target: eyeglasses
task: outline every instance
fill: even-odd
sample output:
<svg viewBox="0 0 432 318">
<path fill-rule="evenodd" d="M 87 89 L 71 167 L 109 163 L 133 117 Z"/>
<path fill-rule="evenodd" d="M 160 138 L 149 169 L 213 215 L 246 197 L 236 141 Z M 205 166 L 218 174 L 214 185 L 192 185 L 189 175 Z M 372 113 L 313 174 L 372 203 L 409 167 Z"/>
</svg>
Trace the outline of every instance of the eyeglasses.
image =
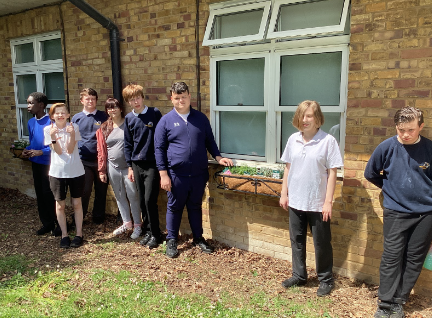
<svg viewBox="0 0 432 318">
<path fill-rule="evenodd" d="M 112 111 L 120 109 L 118 106 L 113 106 L 115 107 L 107 107 L 107 111 Z"/>
</svg>

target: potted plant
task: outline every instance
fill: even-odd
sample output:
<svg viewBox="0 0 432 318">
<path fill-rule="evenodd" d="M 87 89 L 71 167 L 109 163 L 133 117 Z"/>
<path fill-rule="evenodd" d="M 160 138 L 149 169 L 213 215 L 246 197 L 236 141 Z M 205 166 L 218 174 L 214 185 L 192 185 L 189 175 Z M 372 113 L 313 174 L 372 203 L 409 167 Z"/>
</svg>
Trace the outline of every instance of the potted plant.
<svg viewBox="0 0 432 318">
<path fill-rule="evenodd" d="M 25 148 L 30 145 L 29 141 L 25 139 L 21 139 L 19 140 L 15 140 L 10 147 L 10 151 L 13 155 L 14 158 L 20 158 L 18 159 L 28 160 L 22 156 L 22 153 Z"/>
<path fill-rule="evenodd" d="M 282 186 L 283 170 L 283 165 L 277 168 L 263 167 L 252 167 L 245 165 L 240 166 L 226 167 L 222 172 L 218 173 L 219 178 L 219 188 L 223 188 L 229 190 L 274 196 L 280 196 Z"/>
</svg>

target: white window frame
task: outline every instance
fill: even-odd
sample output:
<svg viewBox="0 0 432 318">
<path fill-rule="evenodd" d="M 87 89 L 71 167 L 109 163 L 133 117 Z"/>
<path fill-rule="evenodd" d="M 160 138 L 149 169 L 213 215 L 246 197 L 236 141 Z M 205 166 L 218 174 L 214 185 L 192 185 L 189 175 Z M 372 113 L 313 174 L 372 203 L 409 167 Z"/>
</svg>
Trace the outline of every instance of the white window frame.
<svg viewBox="0 0 432 318">
<path fill-rule="evenodd" d="M 342 12 L 340 22 L 339 24 L 322 27 L 318 27 L 301 29 L 290 30 L 284 31 L 277 31 L 277 24 L 279 15 L 280 7 L 284 5 L 304 2 L 308 2 L 310 1 L 298 0 L 276 0 L 273 7 L 271 16 L 269 24 L 269 30 L 267 36 L 268 39 L 283 38 L 295 37 L 314 36 L 325 34 L 341 34 L 344 32 L 346 21 L 348 14 L 349 4 L 349 0 L 344 0 Z"/>
<path fill-rule="evenodd" d="M 35 74 L 36 78 L 36 91 L 40 92 L 44 92 L 43 74 L 50 73 L 60 72 L 64 74 L 63 59 L 50 60 L 46 61 L 42 61 L 42 47 L 41 42 L 56 39 L 61 39 L 61 35 L 60 31 L 57 31 L 48 33 L 10 40 L 11 51 L 14 88 L 18 134 L 18 139 L 28 139 L 29 137 L 24 135 L 24 125 L 21 114 L 21 111 L 27 109 L 27 104 L 19 103 L 18 93 L 17 76 L 22 75 Z M 16 64 L 16 46 L 27 43 L 33 43 L 34 58 L 34 62 L 22 63 Z M 49 103 L 47 110 L 52 106 Z"/>
<path fill-rule="evenodd" d="M 207 24 L 202 46 L 209 46 L 227 44 L 238 43 L 263 40 L 267 26 L 271 4 L 271 1 L 257 1 L 254 3 L 250 3 L 240 4 L 237 2 L 232 3 L 232 2 L 221 4 L 210 5 L 210 15 Z M 210 39 L 215 22 L 215 17 L 232 13 L 237 13 L 254 10 L 263 8 L 263 13 L 258 33 L 250 35 L 227 38 L 219 39 Z"/>
</svg>

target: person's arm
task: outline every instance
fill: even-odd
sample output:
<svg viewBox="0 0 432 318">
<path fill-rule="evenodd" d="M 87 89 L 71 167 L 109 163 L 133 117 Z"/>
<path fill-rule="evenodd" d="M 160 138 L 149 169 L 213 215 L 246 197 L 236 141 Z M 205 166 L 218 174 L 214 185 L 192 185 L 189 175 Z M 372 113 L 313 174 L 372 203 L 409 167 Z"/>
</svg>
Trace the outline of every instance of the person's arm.
<svg viewBox="0 0 432 318">
<path fill-rule="evenodd" d="M 129 121 L 128 117 L 125 117 L 124 130 L 124 153 L 126 162 L 130 171 L 132 168 L 132 155 L 134 144 L 133 137 L 133 133 L 130 131 L 129 126 Z"/>
<path fill-rule="evenodd" d="M 164 126 L 164 121 L 158 123 L 155 130 L 155 135 L 154 142 L 156 163 L 158 168 L 161 180 L 160 183 L 162 189 L 167 191 L 171 191 L 171 181 L 167 171 L 168 167 L 168 156 L 167 158 L 168 144 L 169 144 L 167 135 L 168 133 Z"/>
<path fill-rule="evenodd" d="M 289 203 L 288 194 L 288 190 L 287 183 L 290 167 L 291 164 L 290 163 L 286 163 L 284 170 L 282 186 L 281 193 L 280 201 L 280 205 L 283 209 L 288 210 Z"/>
<path fill-rule="evenodd" d="M 160 177 L 160 184 L 162 189 L 167 191 L 171 191 L 171 181 L 169 176 L 167 172 L 167 170 L 161 170 L 159 171 Z"/>
<path fill-rule="evenodd" d="M 51 141 L 51 146 L 54 151 L 59 155 L 60 155 L 63 153 L 62 149 L 57 141 L 57 136 L 58 128 L 53 126 L 53 124 L 52 122 L 49 133 Z M 53 142 L 54 140 L 54 144 Z"/>
<path fill-rule="evenodd" d="M 102 182 L 106 183 L 107 181 L 107 174 L 106 176 L 107 171 L 106 167 L 107 163 L 107 146 L 101 128 L 100 128 L 96 131 L 97 145 L 97 149 L 98 167 L 99 177 Z"/>
<path fill-rule="evenodd" d="M 323 217 L 323 221 L 330 221 L 332 213 L 333 198 L 334 194 L 337 176 L 337 168 L 330 168 L 332 169 L 328 169 L 328 175 L 326 192 L 325 201 L 322 210 Z"/>
<path fill-rule="evenodd" d="M 232 160 L 228 158 L 222 157 L 215 141 L 213 133 L 211 127 L 210 123 L 206 117 L 205 129 L 206 137 L 205 142 L 207 151 L 211 154 L 211 155 L 220 165 L 227 166 L 233 166 L 233 164 Z"/>
<path fill-rule="evenodd" d="M 74 150 L 76 142 L 75 137 L 75 129 L 71 121 L 70 123 L 66 128 L 66 132 L 70 134 L 69 142 L 68 143 L 66 148 L 68 154 L 72 154 Z"/>
<path fill-rule="evenodd" d="M 385 177 L 381 172 L 383 169 L 384 155 L 381 150 L 380 146 L 378 146 L 372 154 L 366 166 L 364 173 L 364 177 L 370 182 L 376 186 L 380 188 L 384 187 L 383 186 L 383 181 Z"/>
</svg>

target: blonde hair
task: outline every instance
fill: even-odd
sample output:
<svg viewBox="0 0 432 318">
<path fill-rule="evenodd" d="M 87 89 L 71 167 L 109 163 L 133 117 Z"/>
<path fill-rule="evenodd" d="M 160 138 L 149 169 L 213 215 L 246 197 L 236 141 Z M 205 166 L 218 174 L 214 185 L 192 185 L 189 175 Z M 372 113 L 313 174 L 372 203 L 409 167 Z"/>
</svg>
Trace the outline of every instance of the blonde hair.
<svg viewBox="0 0 432 318">
<path fill-rule="evenodd" d="M 128 101 L 139 96 L 140 96 L 144 99 L 143 88 L 141 85 L 131 84 L 129 84 L 123 89 L 122 94 L 123 97 L 126 102 L 130 102 Z"/>
<path fill-rule="evenodd" d="M 301 131 L 301 130 L 304 114 L 309 107 L 311 107 L 314 113 L 315 122 L 317 126 L 317 128 L 321 127 L 324 123 L 324 116 L 321 110 L 320 106 L 318 102 L 309 100 L 305 100 L 299 104 L 293 118 L 293 122 L 292 123 L 294 127 Z"/>
<path fill-rule="evenodd" d="M 68 114 L 70 114 L 68 106 L 64 103 L 56 103 L 52 105 L 49 111 L 49 115 L 51 119 L 53 119 L 53 115 L 54 115 L 56 109 L 62 107 L 64 107 L 66 110 Z"/>
</svg>

